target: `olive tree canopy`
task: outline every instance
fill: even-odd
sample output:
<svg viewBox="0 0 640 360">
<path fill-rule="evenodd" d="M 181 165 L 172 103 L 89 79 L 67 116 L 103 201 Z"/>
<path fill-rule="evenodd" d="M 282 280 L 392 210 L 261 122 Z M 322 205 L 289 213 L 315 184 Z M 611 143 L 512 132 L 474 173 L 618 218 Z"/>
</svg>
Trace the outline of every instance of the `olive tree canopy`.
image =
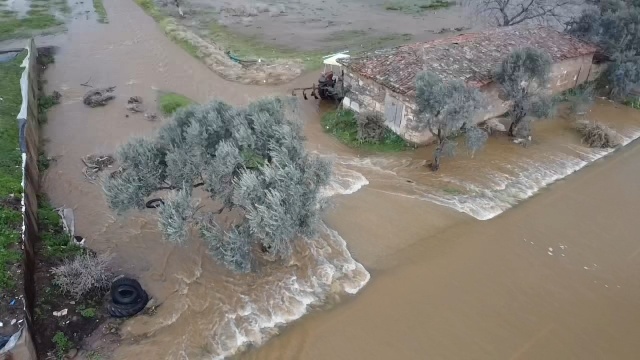
<svg viewBox="0 0 640 360">
<path fill-rule="evenodd" d="M 476 88 L 467 87 L 461 80 L 456 80 L 445 82 L 436 74 L 429 72 L 421 72 L 416 79 L 416 115 L 415 130 L 420 131 L 427 129 L 437 138 L 437 145 L 434 156 L 434 161 L 431 166 L 435 172 L 439 169 L 441 157 L 454 155 L 456 143 L 453 139 L 458 134 L 465 133 L 467 147 L 473 153 L 483 147 L 488 135 L 476 127 L 473 121 L 478 110 L 485 106 L 486 102 L 483 96 Z"/>
<path fill-rule="evenodd" d="M 295 119 L 295 107 L 285 99 L 274 98 L 257 101 L 243 108 L 237 108 L 217 100 L 205 105 L 195 105 L 179 110 L 171 121 L 162 127 L 154 138 L 135 138 L 118 150 L 117 157 L 122 170 L 106 179 L 103 186 L 109 206 L 118 213 L 131 209 L 143 209 L 146 200 L 161 191 L 169 191 L 158 211 L 159 225 L 167 241 L 180 244 L 188 240 L 191 226 L 198 228 L 201 236 L 208 244 L 213 256 L 226 266 L 237 271 L 250 271 L 256 254 L 267 253 L 273 257 L 286 259 L 292 253 L 292 242 L 299 238 L 313 236 L 321 208 L 320 189 L 330 181 L 331 163 L 307 152 L 304 148 L 300 122 Z M 203 195 L 212 201 L 199 201 Z"/>
<path fill-rule="evenodd" d="M 546 118 L 552 114 L 553 106 L 552 98 L 547 94 L 546 89 L 549 83 L 552 61 L 549 55 L 539 50 L 532 48 L 522 48 L 514 51 L 505 58 L 494 75 L 496 82 L 500 85 L 502 94 L 510 103 L 509 115 L 512 120 L 508 135 L 525 137 L 529 136 L 531 118 Z"/>
</svg>

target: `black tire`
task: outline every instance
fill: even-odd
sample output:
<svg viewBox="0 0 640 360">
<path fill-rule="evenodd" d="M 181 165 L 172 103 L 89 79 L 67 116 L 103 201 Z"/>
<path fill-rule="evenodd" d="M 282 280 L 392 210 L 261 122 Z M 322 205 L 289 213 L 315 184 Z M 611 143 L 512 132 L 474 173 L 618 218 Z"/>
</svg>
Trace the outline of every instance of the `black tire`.
<svg viewBox="0 0 640 360">
<path fill-rule="evenodd" d="M 145 208 L 150 208 L 154 209 L 159 207 L 162 205 L 164 205 L 164 201 L 160 198 L 154 198 L 156 199 L 152 199 L 146 202 L 145 206 L 147 207 Z"/>
<path fill-rule="evenodd" d="M 131 278 L 123 277 L 114 281 L 111 286 L 111 298 L 113 303 L 122 305 L 126 305 L 135 303 L 141 296 L 144 291 L 138 281 Z"/>
<path fill-rule="evenodd" d="M 148 295 L 145 291 L 142 291 L 141 295 L 134 304 L 115 304 L 112 302 L 107 302 L 107 310 L 109 314 L 113 317 L 117 318 L 121 318 L 130 317 L 135 315 L 144 309 L 147 304 L 149 300 Z"/>
</svg>

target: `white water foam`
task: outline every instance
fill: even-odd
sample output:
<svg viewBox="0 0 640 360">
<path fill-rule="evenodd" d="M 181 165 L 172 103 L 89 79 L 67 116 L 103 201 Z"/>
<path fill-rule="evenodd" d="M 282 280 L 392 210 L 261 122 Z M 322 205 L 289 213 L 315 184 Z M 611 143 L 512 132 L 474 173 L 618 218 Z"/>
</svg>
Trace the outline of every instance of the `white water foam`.
<svg viewBox="0 0 640 360">
<path fill-rule="evenodd" d="M 303 254 L 293 260 L 294 264 L 277 269 L 270 273 L 257 276 L 249 281 L 245 279 L 235 286 L 238 297 L 228 302 L 224 301 L 219 302 L 221 316 L 209 327 L 210 339 L 209 348 L 213 359 L 223 359 L 234 354 L 250 345 L 258 346 L 277 332 L 277 328 L 301 317 L 308 311 L 311 305 L 322 304 L 331 294 L 355 294 L 369 281 L 370 275 L 362 265 L 354 260 L 348 250 L 345 240 L 335 231 L 322 224 L 317 237 L 306 241 L 298 247 L 294 253 Z M 332 182 L 323 192 L 324 196 L 353 193 L 368 183 L 362 174 L 346 169 L 336 169 Z M 172 358 L 187 358 L 184 342 L 181 349 L 175 349 Z"/>
<path fill-rule="evenodd" d="M 416 189 L 422 197 L 439 204 L 451 207 L 481 220 L 488 220 L 500 214 L 519 202 L 532 196 L 545 187 L 579 170 L 593 162 L 615 151 L 614 149 L 594 149 L 573 145 L 568 145 L 574 154 L 548 154 L 545 158 L 536 160 L 524 159 L 518 164 L 509 166 L 514 170 L 515 176 L 497 172 L 491 173 L 492 186 L 483 188 L 451 178 L 446 180 L 462 186 L 467 190 L 465 194 L 450 195 L 439 193 L 427 193 L 422 189 Z M 626 145 L 640 136 L 640 129 L 634 129 L 629 136 L 622 136 L 622 145 Z"/>
<path fill-rule="evenodd" d="M 509 174 L 497 171 L 493 171 L 488 174 L 482 185 L 475 184 L 465 180 L 453 177 L 441 176 L 440 180 L 453 184 L 466 191 L 459 193 L 450 194 L 439 189 L 408 181 L 392 171 L 381 169 L 380 165 L 390 160 L 384 158 L 363 160 L 353 158 L 349 160 L 341 159 L 341 163 L 376 171 L 387 174 L 391 173 L 396 177 L 398 191 L 378 190 L 386 193 L 429 201 L 441 205 L 466 213 L 480 220 L 488 220 L 502 213 L 519 202 L 532 196 L 548 185 L 577 171 L 597 160 L 615 151 L 615 149 L 594 149 L 576 145 L 567 145 L 569 151 L 565 153 L 546 154 L 535 159 L 520 159 L 517 164 L 500 163 L 498 167 L 509 169 Z M 621 142 L 623 146 L 640 137 L 640 129 L 635 128 L 626 132 L 627 136 L 621 135 Z M 405 164 L 393 168 L 396 170 Z M 397 180 L 406 180 L 401 182 Z"/>
</svg>

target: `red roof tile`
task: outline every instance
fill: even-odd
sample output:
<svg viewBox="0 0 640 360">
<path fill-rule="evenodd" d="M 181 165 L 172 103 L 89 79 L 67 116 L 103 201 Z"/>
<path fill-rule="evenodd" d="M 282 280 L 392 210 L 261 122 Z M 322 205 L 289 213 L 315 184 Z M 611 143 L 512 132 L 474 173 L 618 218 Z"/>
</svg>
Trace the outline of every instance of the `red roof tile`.
<svg viewBox="0 0 640 360">
<path fill-rule="evenodd" d="M 596 47 L 563 33 L 547 27 L 528 27 L 516 26 L 500 28 L 482 32 L 465 34 L 428 42 L 405 45 L 394 48 L 375 51 L 361 56 L 338 60 L 353 72 L 373 80 L 401 94 L 412 95 L 415 90 L 414 83 L 416 75 L 423 70 L 431 71 L 446 79 L 461 79 L 473 86 L 481 86 L 491 82 L 491 72 L 507 54 L 518 48 L 531 47 L 546 51 L 555 62 L 596 52 Z"/>
</svg>

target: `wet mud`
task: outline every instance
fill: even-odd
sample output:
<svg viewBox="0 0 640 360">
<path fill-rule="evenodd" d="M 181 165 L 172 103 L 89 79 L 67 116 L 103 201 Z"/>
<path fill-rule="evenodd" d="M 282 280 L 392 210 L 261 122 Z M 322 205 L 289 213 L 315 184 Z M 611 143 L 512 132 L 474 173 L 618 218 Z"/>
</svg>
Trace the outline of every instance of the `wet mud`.
<svg viewBox="0 0 640 360">
<path fill-rule="evenodd" d="M 125 109 L 130 96 L 140 96 L 151 110 L 158 91 L 174 91 L 202 103 L 215 98 L 239 105 L 258 97 L 288 93 L 288 87 L 248 86 L 223 80 L 164 36 L 155 22 L 132 1 L 105 2 L 110 23 L 103 25 L 82 17 L 69 24 L 69 33 L 44 40 L 59 47 L 55 62 L 47 72 L 47 91 L 61 91 L 61 104 L 51 109 L 43 134 L 48 155 L 57 159 L 47 172 L 44 188 L 54 205 L 74 208 L 77 231 L 95 251 L 113 253 L 115 271 L 138 278 L 158 306 L 155 315 L 140 315 L 120 325 L 118 345 L 103 353 L 115 359 L 217 359 L 233 355 L 248 359 L 271 359 L 570 358 L 628 358 L 639 350 L 636 343 L 640 313 L 636 310 L 638 253 L 633 216 L 639 209 L 637 145 L 632 144 L 544 191 L 540 190 L 605 155 L 604 151 L 585 148 L 565 118 L 538 124 L 534 131 L 534 144 L 526 150 L 502 137 L 491 138 L 489 146 L 473 158 L 465 154 L 445 162 L 437 175 L 421 166 L 431 155 L 431 148 L 382 156 L 352 151 L 323 132 L 318 119 L 327 106 L 312 100 L 300 102 L 309 149 L 335 159 L 335 179 L 324 193 L 334 201 L 318 237 L 298 248 L 291 264 L 268 266 L 259 273 L 239 276 L 226 271 L 209 257 L 203 243 L 197 240 L 182 248 L 163 242 L 153 212 L 133 212 L 117 218 L 107 207 L 99 185 L 86 181 L 81 158 L 91 154 L 110 154 L 129 138 L 153 133 L 166 119 L 151 122 Z M 634 110 L 604 101 L 597 104 L 589 116 L 602 120 L 630 141 L 639 134 L 640 115 Z M 114 99 L 104 107 L 90 108 L 81 102 L 87 88 L 81 84 L 97 87 L 116 86 Z M 308 74 L 295 81 L 302 84 L 315 80 L 316 74 Z M 92 346 L 106 346 L 100 340 Z"/>
</svg>

